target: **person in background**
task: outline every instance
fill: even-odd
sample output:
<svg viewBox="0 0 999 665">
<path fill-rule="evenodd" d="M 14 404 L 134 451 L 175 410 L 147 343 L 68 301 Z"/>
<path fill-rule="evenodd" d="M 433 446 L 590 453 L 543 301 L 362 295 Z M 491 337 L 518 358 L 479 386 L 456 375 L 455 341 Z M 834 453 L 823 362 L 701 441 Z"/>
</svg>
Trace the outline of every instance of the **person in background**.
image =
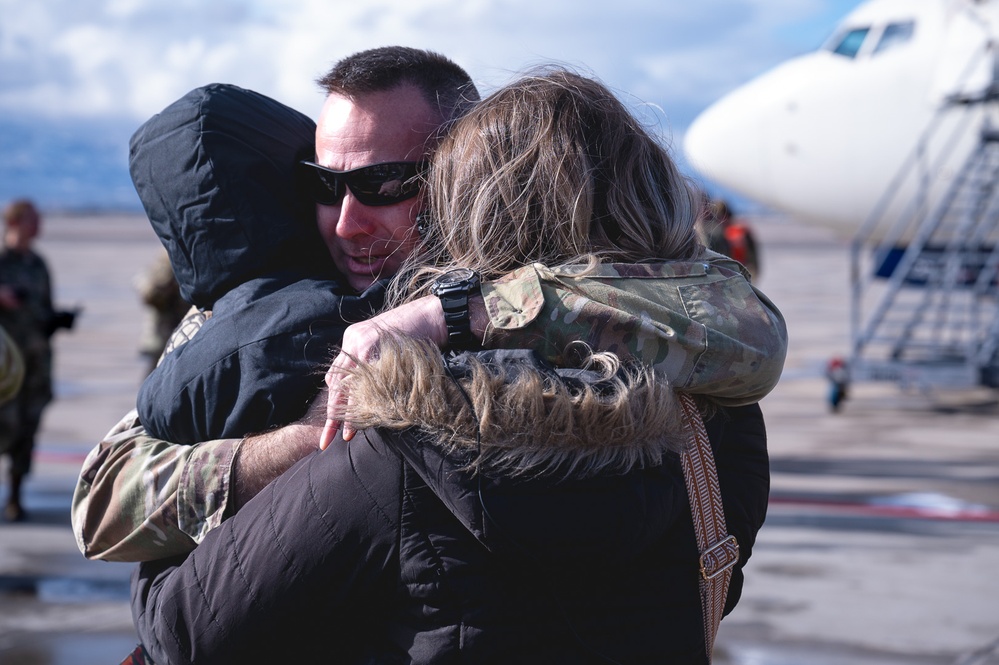
<svg viewBox="0 0 999 665">
<path fill-rule="evenodd" d="M 34 242 L 41 230 L 41 217 L 31 200 L 19 199 L 8 204 L 3 212 L 4 228 L 3 247 L 0 251 L 0 324 L 11 336 L 20 350 L 24 361 L 24 380 L 20 393 L 0 408 L 0 453 L 10 458 L 10 488 L 3 515 L 8 521 L 22 521 L 26 516 L 22 503 L 22 485 L 31 468 L 34 443 L 44 410 L 52 398 L 52 350 L 50 338 L 57 329 L 72 327 L 77 312 L 53 310 L 50 273 L 45 261 L 34 249 Z"/>
<path fill-rule="evenodd" d="M 730 257 L 743 264 L 749 272 L 752 279 L 758 279 L 760 272 L 760 265 L 758 247 L 754 234 L 746 222 L 740 218 L 735 217 L 728 203 L 722 199 L 717 199 L 708 203 L 702 223 L 702 233 L 705 244 L 709 249 Z"/>
<path fill-rule="evenodd" d="M 850 375 L 848 366 L 846 362 L 843 358 L 837 356 L 830 359 L 826 367 L 826 376 L 830 384 L 828 396 L 828 400 L 831 412 L 838 413 L 841 409 L 843 402 L 848 398 L 849 394 Z"/>
<path fill-rule="evenodd" d="M 136 276 L 133 284 L 145 309 L 145 318 L 139 344 L 140 355 L 146 360 L 146 375 L 154 370 L 173 332 L 190 308 L 190 304 L 183 299 L 167 253 L 162 250 L 146 271 Z"/>
</svg>

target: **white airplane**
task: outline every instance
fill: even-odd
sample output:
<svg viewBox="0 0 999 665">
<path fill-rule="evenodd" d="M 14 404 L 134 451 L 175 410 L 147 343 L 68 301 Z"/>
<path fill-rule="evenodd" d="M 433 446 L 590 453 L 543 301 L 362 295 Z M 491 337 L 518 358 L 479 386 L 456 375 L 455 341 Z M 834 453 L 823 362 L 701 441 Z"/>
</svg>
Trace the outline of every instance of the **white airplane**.
<svg viewBox="0 0 999 665">
<path fill-rule="evenodd" d="M 999 0 L 869 0 L 847 15 L 821 50 L 792 59 L 725 96 L 701 114 L 687 131 L 683 147 L 692 166 L 704 177 L 800 221 L 836 226 L 850 233 L 863 224 L 908 161 L 916 175 L 903 182 L 891 205 L 895 212 L 919 195 L 937 196 L 976 142 L 977 131 L 964 132 L 955 148 L 950 127 L 979 126 L 983 105 L 952 104 L 953 100 L 979 97 L 993 82 L 994 54 L 988 49 L 999 33 Z M 923 138 L 933 122 L 941 125 L 932 139 Z"/>
</svg>

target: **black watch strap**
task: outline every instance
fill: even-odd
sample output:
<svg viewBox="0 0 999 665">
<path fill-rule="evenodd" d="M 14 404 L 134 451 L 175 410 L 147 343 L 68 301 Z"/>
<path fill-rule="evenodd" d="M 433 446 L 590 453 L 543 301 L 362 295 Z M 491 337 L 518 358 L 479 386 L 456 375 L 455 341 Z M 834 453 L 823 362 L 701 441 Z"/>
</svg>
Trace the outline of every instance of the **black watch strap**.
<svg viewBox="0 0 999 665">
<path fill-rule="evenodd" d="M 440 299 L 448 332 L 448 348 L 460 350 L 478 348 L 481 344 L 471 330 L 469 307 L 469 296 L 480 293 L 480 281 L 477 273 L 468 269 L 456 269 L 443 274 L 435 280 L 430 291 Z"/>
</svg>

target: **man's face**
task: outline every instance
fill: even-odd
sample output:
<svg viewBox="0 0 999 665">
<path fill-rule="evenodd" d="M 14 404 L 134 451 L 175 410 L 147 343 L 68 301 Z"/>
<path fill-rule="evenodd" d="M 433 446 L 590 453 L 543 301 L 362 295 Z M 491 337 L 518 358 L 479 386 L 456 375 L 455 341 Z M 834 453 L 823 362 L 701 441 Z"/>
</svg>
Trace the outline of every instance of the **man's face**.
<svg viewBox="0 0 999 665">
<path fill-rule="evenodd" d="M 404 85 L 389 91 L 372 93 L 353 99 L 334 94 L 327 98 L 317 123 L 316 140 L 316 163 L 340 172 L 386 162 L 417 161 L 425 158 L 428 137 L 436 130 L 441 121 L 414 86 Z M 352 288 L 362 291 L 380 278 L 393 275 L 420 242 L 414 221 L 422 205 L 422 195 L 387 206 L 365 206 L 348 189 L 338 205 L 316 205 L 318 227 L 333 260 Z"/>
<path fill-rule="evenodd" d="M 7 244 L 12 244 L 23 249 L 27 249 L 40 232 L 41 220 L 40 215 L 34 207 L 27 207 L 21 213 L 7 228 L 6 237 Z"/>
</svg>

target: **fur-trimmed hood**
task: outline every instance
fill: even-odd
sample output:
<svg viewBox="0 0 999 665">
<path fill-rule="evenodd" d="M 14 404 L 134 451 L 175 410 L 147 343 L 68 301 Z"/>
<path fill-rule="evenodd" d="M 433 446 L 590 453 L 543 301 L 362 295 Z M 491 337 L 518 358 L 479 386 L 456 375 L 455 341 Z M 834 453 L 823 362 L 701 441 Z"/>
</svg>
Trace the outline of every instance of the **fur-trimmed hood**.
<svg viewBox="0 0 999 665">
<path fill-rule="evenodd" d="M 469 468 L 489 474 L 516 477 L 554 476 L 583 478 L 606 472 L 619 473 L 659 465 L 667 451 L 678 451 L 684 434 L 676 397 L 666 381 L 644 368 L 623 365 L 613 354 L 593 354 L 584 369 L 555 369 L 530 350 L 489 350 L 442 357 L 435 346 L 412 340 L 391 339 L 382 344 L 378 361 L 359 368 L 349 377 L 351 402 L 346 418 L 358 428 L 373 426 L 397 431 L 414 429 L 452 458 L 466 460 Z"/>
<path fill-rule="evenodd" d="M 480 351 L 443 359 L 437 348 L 413 341 L 391 341 L 380 348 L 380 359 L 352 374 L 350 420 L 359 430 L 358 438 L 351 445 L 374 445 L 380 439 L 396 450 L 461 524 L 488 550 L 530 570 L 591 571 L 623 566 L 648 550 L 686 509 L 685 488 L 677 451 L 683 433 L 676 398 L 667 383 L 640 369 L 621 367 L 612 354 L 595 354 L 586 370 L 556 370 L 527 350 Z"/>
</svg>

